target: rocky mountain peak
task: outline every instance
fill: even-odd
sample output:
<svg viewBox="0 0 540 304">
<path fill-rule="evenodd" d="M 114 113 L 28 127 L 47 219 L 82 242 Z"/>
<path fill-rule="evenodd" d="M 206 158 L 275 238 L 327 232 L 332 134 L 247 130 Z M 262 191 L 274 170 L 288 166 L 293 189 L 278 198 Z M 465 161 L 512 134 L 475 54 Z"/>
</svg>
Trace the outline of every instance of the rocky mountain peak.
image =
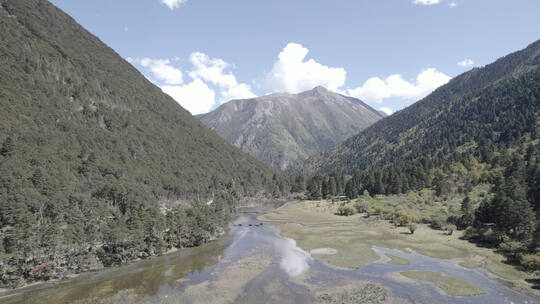
<svg viewBox="0 0 540 304">
<path fill-rule="evenodd" d="M 333 147 L 340 142 L 364 129 L 384 116 L 358 99 L 347 97 L 331 91 L 321 86 L 317 86 L 311 90 L 296 94 L 276 93 L 252 99 L 230 101 L 212 112 L 198 116 L 201 121 L 209 127 L 244 151 L 269 164 L 284 169 L 292 164 Z"/>
</svg>

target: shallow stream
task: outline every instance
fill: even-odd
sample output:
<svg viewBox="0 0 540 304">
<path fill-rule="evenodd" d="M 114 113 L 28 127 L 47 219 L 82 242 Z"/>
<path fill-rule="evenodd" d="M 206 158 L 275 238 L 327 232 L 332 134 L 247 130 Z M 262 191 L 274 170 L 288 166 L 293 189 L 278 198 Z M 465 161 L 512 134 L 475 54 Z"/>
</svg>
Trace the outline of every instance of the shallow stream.
<svg viewBox="0 0 540 304">
<path fill-rule="evenodd" d="M 31 286 L 0 295 L 0 303 L 42 303 L 47 304 L 78 303 L 276 303 L 316 303 L 318 295 L 343 290 L 360 288 L 370 281 L 386 287 L 388 303 L 539 303 L 536 299 L 508 288 L 482 269 L 466 269 L 456 265 L 455 261 L 430 258 L 413 252 L 409 253 L 389 249 L 374 247 L 381 260 L 356 270 L 344 270 L 330 267 L 312 258 L 310 254 L 297 247 L 295 241 L 279 235 L 278 224 L 257 221 L 258 210 L 250 210 L 241 215 L 232 226 L 229 234 L 219 240 L 197 248 L 186 249 L 157 258 L 133 263 L 122 267 L 107 269 L 99 272 L 84 274 L 73 279 Z M 455 297 L 445 295 L 432 284 L 405 278 L 398 273 L 409 270 L 425 270 L 436 271 L 462 279 L 481 287 L 487 294 L 479 296 Z M 409 265 L 394 265 L 385 263 L 385 252 L 411 261 Z"/>
</svg>

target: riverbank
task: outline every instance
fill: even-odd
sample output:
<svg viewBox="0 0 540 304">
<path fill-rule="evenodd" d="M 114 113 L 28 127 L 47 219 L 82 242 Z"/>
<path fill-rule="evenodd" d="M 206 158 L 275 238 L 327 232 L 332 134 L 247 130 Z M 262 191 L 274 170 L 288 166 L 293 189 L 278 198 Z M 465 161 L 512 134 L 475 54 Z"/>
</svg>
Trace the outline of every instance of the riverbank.
<svg viewBox="0 0 540 304">
<path fill-rule="evenodd" d="M 397 227 L 386 220 L 366 218 L 364 214 L 356 214 L 352 216 L 336 216 L 340 203 L 323 200 L 321 201 L 300 201 L 290 202 L 274 211 L 259 217 L 260 220 L 279 222 L 279 228 L 282 235 L 296 240 L 298 245 L 305 251 L 315 251 L 319 248 L 330 248 L 335 250 L 336 254 L 311 254 L 314 258 L 328 265 L 342 269 L 357 269 L 381 259 L 373 247 L 397 249 L 403 252 L 416 252 L 425 256 L 444 260 L 448 263 L 464 268 L 485 270 L 517 291 L 533 295 L 540 300 L 540 293 L 531 282 L 535 279 L 532 274 L 527 273 L 505 263 L 505 258 L 492 249 L 479 247 L 474 244 L 462 239 L 462 231 L 456 231 L 451 235 L 439 230 L 430 229 L 427 225 L 419 224 L 413 235 L 407 227 Z"/>
<path fill-rule="evenodd" d="M 231 226 L 226 236 L 203 246 L 186 249 L 153 259 L 139 261 L 132 264 L 83 275 L 69 280 L 29 287 L 8 298 L 0 299 L 0 303 L 78 304 L 149 303 L 236 303 L 274 303 L 279 304 L 322 303 L 358 303 L 388 304 L 420 303 L 463 304 L 480 303 L 505 304 L 511 301 L 515 303 L 537 303 L 535 299 L 508 288 L 482 271 L 463 268 L 453 259 L 447 260 L 426 257 L 417 253 L 368 245 L 367 248 L 375 253 L 378 260 L 364 264 L 359 270 L 345 264 L 341 267 L 332 265 L 332 260 L 322 262 L 323 258 L 340 257 L 345 251 L 338 242 L 323 247 L 323 243 L 308 251 L 301 248 L 306 245 L 285 236 L 282 222 L 261 222 L 262 218 L 274 216 L 295 206 L 304 210 L 311 210 L 304 205 L 293 202 L 273 212 L 265 208 L 245 209 Z M 356 217 L 356 221 L 331 215 L 322 225 L 313 221 L 315 216 L 329 216 L 328 215 L 312 214 L 295 220 L 294 227 L 317 228 L 309 238 L 317 238 L 318 229 L 336 227 L 347 228 L 354 233 L 359 229 L 379 222 Z M 335 237 L 342 239 L 345 230 Z M 358 253 L 351 249 L 350 256 Z M 305 226 L 309 220 L 312 224 Z"/>
</svg>

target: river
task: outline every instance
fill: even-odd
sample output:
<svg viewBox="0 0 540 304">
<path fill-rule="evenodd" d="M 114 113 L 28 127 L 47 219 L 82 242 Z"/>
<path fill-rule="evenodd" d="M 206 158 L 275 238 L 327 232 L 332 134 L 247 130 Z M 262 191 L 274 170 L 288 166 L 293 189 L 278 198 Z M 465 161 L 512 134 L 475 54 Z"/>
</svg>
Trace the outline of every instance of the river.
<svg viewBox="0 0 540 304">
<path fill-rule="evenodd" d="M 357 270 L 346 270 L 330 267 L 312 258 L 310 254 L 297 247 L 294 240 L 280 236 L 277 224 L 256 220 L 260 210 L 252 209 L 243 212 L 231 227 L 230 232 L 218 240 L 200 247 L 186 249 L 153 259 L 135 262 L 124 266 L 81 275 L 72 279 L 35 285 L 5 293 L 0 295 L 0 303 L 36 303 L 51 304 L 74 303 L 289 303 L 312 303 L 318 300 L 317 295 L 337 289 L 373 282 L 384 286 L 387 292 L 387 303 L 539 303 L 535 298 L 522 294 L 505 286 L 481 269 L 467 269 L 457 266 L 450 261 L 426 257 L 413 252 L 409 253 L 383 248 L 373 248 L 382 256 L 387 253 L 410 260 L 410 265 L 390 265 L 381 261 L 367 265 Z M 429 270 L 436 271 L 462 279 L 481 287 L 487 294 L 468 297 L 454 297 L 442 294 L 433 284 L 404 279 L 396 273 L 408 270 Z"/>
</svg>

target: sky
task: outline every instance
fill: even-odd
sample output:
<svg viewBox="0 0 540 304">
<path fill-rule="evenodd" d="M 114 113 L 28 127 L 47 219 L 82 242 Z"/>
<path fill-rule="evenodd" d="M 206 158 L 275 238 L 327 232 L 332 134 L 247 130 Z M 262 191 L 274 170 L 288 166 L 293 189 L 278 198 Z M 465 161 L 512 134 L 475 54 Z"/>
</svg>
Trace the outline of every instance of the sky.
<svg viewBox="0 0 540 304">
<path fill-rule="evenodd" d="M 297 93 L 321 85 L 331 90 L 360 99 L 377 109 L 390 113 L 411 105 L 454 77 L 472 68 L 486 65 L 505 55 L 523 48 L 540 38 L 540 0 L 254 0 L 51 0 L 58 6 L 137 68 L 144 75 L 193 114 L 205 113 L 232 99 L 250 98 L 277 92 Z"/>
</svg>

